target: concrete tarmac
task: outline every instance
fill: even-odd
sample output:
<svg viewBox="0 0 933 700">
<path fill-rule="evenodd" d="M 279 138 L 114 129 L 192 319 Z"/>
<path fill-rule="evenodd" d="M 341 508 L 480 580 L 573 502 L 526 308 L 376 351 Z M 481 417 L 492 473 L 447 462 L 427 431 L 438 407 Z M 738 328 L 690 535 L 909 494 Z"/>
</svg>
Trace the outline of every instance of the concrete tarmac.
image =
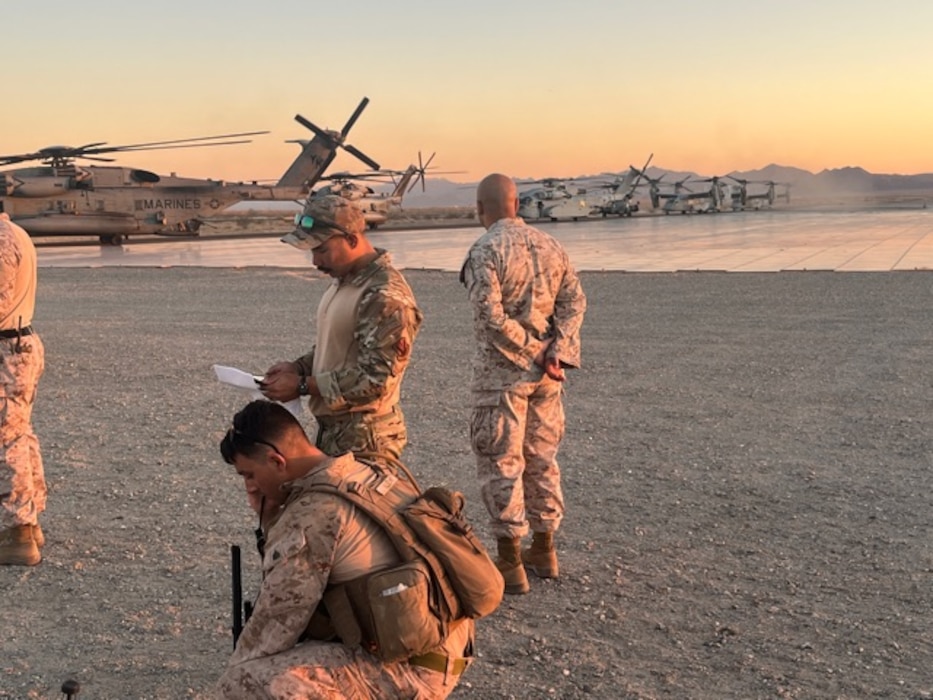
<svg viewBox="0 0 933 700">
<path fill-rule="evenodd" d="M 933 215 L 926 209 L 839 212 L 782 210 L 699 215 L 650 216 L 536 224 L 562 241 L 579 271 L 649 272 L 700 271 L 763 272 L 816 270 L 837 271 L 933 270 Z M 42 245 L 38 261 L 41 267 L 96 267 L 119 266 L 164 267 L 252 267 L 305 268 L 311 263 L 304 253 L 280 242 L 275 234 L 257 236 L 168 240 L 142 243 L 133 241 L 118 247 L 103 246 Z M 458 271 L 468 248 L 482 232 L 478 226 L 455 228 L 374 231 L 369 236 L 376 245 L 390 250 L 395 262 L 400 268 Z"/>
</svg>

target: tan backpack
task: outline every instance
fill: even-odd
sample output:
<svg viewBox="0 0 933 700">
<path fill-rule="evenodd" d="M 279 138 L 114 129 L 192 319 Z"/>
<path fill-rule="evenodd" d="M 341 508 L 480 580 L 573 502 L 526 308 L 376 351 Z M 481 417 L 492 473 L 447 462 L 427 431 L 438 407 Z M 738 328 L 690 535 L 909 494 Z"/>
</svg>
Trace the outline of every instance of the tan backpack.
<svg viewBox="0 0 933 700">
<path fill-rule="evenodd" d="M 338 635 L 346 645 L 360 644 L 386 661 L 394 661 L 429 651 L 443 642 L 455 621 L 465 618 L 480 618 L 493 612 L 501 602 L 504 592 L 504 579 L 463 514 L 464 499 L 461 493 L 442 487 L 433 487 L 422 492 L 408 470 L 399 464 L 407 479 L 402 479 L 377 463 L 367 462 L 381 477 L 375 485 L 335 479 L 324 470 L 307 486 L 309 490 L 339 495 L 369 515 L 385 530 L 404 562 L 399 566 L 366 575 L 350 582 L 329 588 L 324 597 L 324 603 Z"/>
</svg>

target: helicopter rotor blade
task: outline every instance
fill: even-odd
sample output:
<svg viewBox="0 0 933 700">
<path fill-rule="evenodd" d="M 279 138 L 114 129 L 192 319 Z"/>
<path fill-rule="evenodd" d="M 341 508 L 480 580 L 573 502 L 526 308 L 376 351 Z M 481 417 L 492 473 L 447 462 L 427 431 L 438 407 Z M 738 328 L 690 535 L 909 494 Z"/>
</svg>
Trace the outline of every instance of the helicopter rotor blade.
<svg viewBox="0 0 933 700">
<path fill-rule="evenodd" d="M 349 145 L 341 145 L 345 150 L 353 155 L 374 170 L 380 170 L 380 165 L 361 151 L 353 146 L 348 144 Z"/>
<path fill-rule="evenodd" d="M 82 152 L 86 152 L 93 148 L 104 146 L 108 143 L 106 142 L 94 142 L 77 147 L 71 150 Z"/>
<path fill-rule="evenodd" d="M 634 193 L 635 189 L 639 186 L 641 178 L 644 176 L 646 177 L 645 172 L 653 157 L 653 151 L 649 156 L 641 170 L 636 170 L 637 174 L 635 179 L 627 195 L 629 197 Z M 630 168 L 634 169 L 630 164 Z"/>
<path fill-rule="evenodd" d="M 117 151 L 144 150 L 149 150 L 155 147 L 173 147 L 177 144 L 181 147 L 193 147 L 191 146 L 181 146 L 181 144 L 210 145 L 216 145 L 211 143 L 200 144 L 195 142 L 215 142 L 227 139 L 237 139 L 242 137 L 267 134 L 269 131 L 254 131 L 208 136 L 168 140 L 99 148 L 93 143 L 91 148 L 83 147 L 73 150 L 93 154 Z M 247 143 L 250 141 L 236 141 L 232 143 Z"/>
<path fill-rule="evenodd" d="M 178 139 L 167 140 L 112 146 L 108 146 L 106 142 L 92 142 L 77 147 L 61 146 L 48 146 L 33 153 L 4 156 L 0 156 L 0 165 L 7 165 L 29 161 L 41 161 L 59 167 L 75 159 L 82 159 L 103 162 L 114 162 L 114 158 L 103 158 L 98 156 L 106 153 L 129 152 L 164 149 L 204 147 L 208 146 L 231 145 L 250 143 L 249 139 L 240 138 L 270 133 L 266 131 L 252 131 Z"/>
<path fill-rule="evenodd" d="M 331 132 L 321 128 L 299 114 L 296 114 L 294 118 L 297 122 L 311 131 L 316 135 L 329 142 L 334 143 L 336 140 Z"/>
<path fill-rule="evenodd" d="M 12 155 L 0 157 L 0 165 L 9 165 L 41 158 L 41 154 L 31 154 Z"/>
<path fill-rule="evenodd" d="M 348 133 L 360 116 L 363 111 L 369 103 L 369 97 L 363 97 L 363 98 L 355 110 L 346 123 L 341 133 L 341 137 L 345 138 Z M 378 167 L 373 169 L 379 169 Z"/>
<path fill-rule="evenodd" d="M 419 150 L 418 154 L 419 164 L 416 182 L 413 182 L 411 188 L 410 186 L 409 191 L 413 188 L 418 180 L 420 180 L 422 187 L 422 191 L 426 192 L 426 172 L 437 153 L 433 152 L 426 162 L 422 162 L 422 152 Z"/>
<path fill-rule="evenodd" d="M 121 151 L 135 152 L 139 151 L 158 150 L 170 150 L 188 148 L 194 148 L 218 146 L 236 145 L 250 143 L 250 140 L 238 140 L 234 141 L 211 143 L 170 145 L 141 147 L 127 149 L 118 149 Z M 80 154 L 76 154 L 76 157 L 85 157 Z"/>
</svg>

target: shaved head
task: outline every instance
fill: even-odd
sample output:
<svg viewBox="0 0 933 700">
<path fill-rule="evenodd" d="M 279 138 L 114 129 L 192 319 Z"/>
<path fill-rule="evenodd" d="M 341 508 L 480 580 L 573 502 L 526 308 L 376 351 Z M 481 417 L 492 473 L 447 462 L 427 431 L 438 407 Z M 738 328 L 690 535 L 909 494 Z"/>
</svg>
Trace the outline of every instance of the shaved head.
<svg viewBox="0 0 933 700">
<path fill-rule="evenodd" d="M 502 218 L 515 218 L 518 208 L 517 190 L 514 181 L 506 175 L 494 173 L 487 176 L 478 184 L 476 197 L 477 201 L 477 213 L 480 220 L 486 228 Z"/>
</svg>

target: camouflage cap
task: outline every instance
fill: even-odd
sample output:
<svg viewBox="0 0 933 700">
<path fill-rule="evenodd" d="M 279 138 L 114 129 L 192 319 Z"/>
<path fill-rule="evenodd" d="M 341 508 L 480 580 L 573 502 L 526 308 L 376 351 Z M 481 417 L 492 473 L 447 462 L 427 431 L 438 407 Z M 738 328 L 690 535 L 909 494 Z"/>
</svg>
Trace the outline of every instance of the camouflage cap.
<svg viewBox="0 0 933 700">
<path fill-rule="evenodd" d="M 296 230 L 282 237 L 281 240 L 303 250 L 312 250 L 333 236 L 340 235 L 360 235 L 364 233 L 366 224 L 361 210 L 352 202 L 337 195 L 328 195 L 324 196 L 312 196 L 306 203 L 302 213 L 295 217 Z"/>
</svg>

